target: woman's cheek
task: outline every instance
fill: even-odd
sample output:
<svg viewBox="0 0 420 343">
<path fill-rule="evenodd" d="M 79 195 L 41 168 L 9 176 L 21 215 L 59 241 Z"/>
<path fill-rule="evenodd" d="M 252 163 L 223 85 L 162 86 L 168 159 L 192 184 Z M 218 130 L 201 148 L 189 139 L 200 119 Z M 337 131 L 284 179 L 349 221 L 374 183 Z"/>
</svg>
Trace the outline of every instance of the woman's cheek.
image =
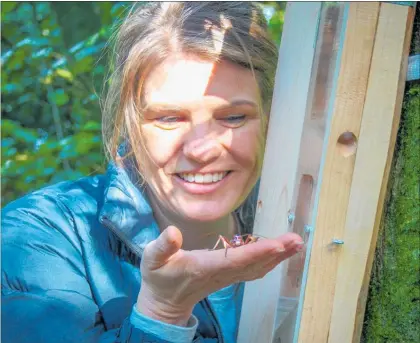
<svg viewBox="0 0 420 343">
<path fill-rule="evenodd" d="M 171 158 L 177 150 L 182 138 L 182 136 L 178 130 L 165 130 L 155 127 L 156 126 L 151 127 L 145 126 L 143 129 L 143 137 L 144 137 L 146 146 L 149 152 L 150 156 L 153 160 L 159 167 L 163 167 Z"/>
<path fill-rule="evenodd" d="M 238 157 L 240 161 L 247 166 L 254 166 L 257 159 L 257 157 L 260 152 L 260 140 L 259 136 L 260 132 L 259 126 L 255 123 L 255 124 L 238 131 L 234 133 L 234 136 L 232 142 L 231 151 Z"/>
</svg>

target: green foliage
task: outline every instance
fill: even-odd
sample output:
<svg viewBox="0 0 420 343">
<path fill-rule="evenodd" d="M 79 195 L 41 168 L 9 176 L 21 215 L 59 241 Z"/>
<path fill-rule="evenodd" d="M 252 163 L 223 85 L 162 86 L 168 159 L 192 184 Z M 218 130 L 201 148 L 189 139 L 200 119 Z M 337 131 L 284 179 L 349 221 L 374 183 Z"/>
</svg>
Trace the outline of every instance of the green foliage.
<svg viewBox="0 0 420 343">
<path fill-rule="evenodd" d="M 375 263 L 373 271 L 367 308 L 363 342 L 407 342 L 417 343 L 420 336 L 420 277 L 420 215 L 419 198 L 420 152 L 418 148 L 420 143 L 420 85 L 411 88 L 406 94 L 396 150 L 396 156 L 390 179 L 391 186 L 384 219 L 383 229 L 379 238 Z"/>
<path fill-rule="evenodd" d="M 268 13 L 269 13 L 268 20 L 269 27 L 269 31 L 271 35 L 279 47 L 281 38 L 284 21 L 285 12 L 286 6 L 286 2 L 268 2 L 263 6 Z"/>
<path fill-rule="evenodd" d="M 119 18 L 127 4 L 119 2 L 78 3 L 22 2 L 4 2 L 1 10 L 2 28 L 1 37 L 2 57 L 2 77 L 1 81 L 2 103 L 2 205 L 28 192 L 49 184 L 64 180 L 75 179 L 87 174 L 103 172 L 105 163 L 101 140 L 100 112 L 96 90 L 100 90 L 105 71 L 104 60 L 100 59 L 103 49 L 111 34 L 112 24 Z"/>
</svg>

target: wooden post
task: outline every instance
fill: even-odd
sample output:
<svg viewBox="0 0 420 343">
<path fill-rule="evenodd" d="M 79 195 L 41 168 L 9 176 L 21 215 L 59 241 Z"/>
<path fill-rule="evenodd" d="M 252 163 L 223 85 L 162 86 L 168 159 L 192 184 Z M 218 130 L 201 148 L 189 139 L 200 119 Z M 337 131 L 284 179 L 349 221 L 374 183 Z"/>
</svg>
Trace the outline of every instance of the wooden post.
<svg viewBox="0 0 420 343">
<path fill-rule="evenodd" d="M 292 230 L 305 236 L 304 228 L 309 226 L 310 240 L 303 260 L 289 259 L 263 278 L 246 284 L 238 338 L 239 343 L 272 342 L 333 343 L 359 342 L 374 251 L 400 115 L 414 12 L 408 4 L 369 2 L 340 3 L 331 12 L 330 4 L 308 3 L 288 3 L 286 13 L 265 155 L 254 233 L 271 238 Z M 289 212 L 295 212 L 295 222 L 288 221 Z M 336 19 L 333 30 L 327 25 Z"/>
<path fill-rule="evenodd" d="M 343 235 L 345 246 L 339 257 L 330 330 L 328 342 L 359 342 L 363 325 L 363 318 L 367 296 L 371 270 L 391 164 L 401 111 L 414 13 L 414 9 L 410 7 L 381 3 L 375 41 L 369 75 L 369 80 L 364 107 L 356 157 Z"/>
<path fill-rule="evenodd" d="M 328 182 L 322 186 L 310 263 L 298 342 L 359 342 L 362 326 L 371 268 L 383 203 L 400 115 L 413 17 L 412 7 L 383 3 L 378 6 L 374 3 L 352 3 L 350 7 L 346 39 L 333 120 L 327 151 L 327 160 L 323 173 Z M 339 135 L 347 130 L 352 132 L 357 139 L 355 154 L 347 157 L 341 154 L 337 144 Z M 345 57 L 349 53 L 366 57 L 362 64 L 354 64 L 354 56 L 346 61 Z M 344 245 L 333 248 L 330 243 L 332 238 L 338 238 L 344 241 Z M 346 78 L 346 73 L 356 73 L 356 84 Z M 365 26 L 358 36 L 353 35 L 364 22 Z M 357 41 L 362 37 L 366 39 L 365 44 L 357 46 Z M 351 29 L 352 21 L 356 25 Z"/>
<path fill-rule="evenodd" d="M 347 22 L 345 24 L 345 33 L 342 43 L 342 55 L 340 68 L 337 78 L 337 88 L 333 105 L 331 123 L 325 151 L 325 164 L 321 172 L 323 180 L 318 197 L 318 208 L 316 216 L 313 245 L 312 245 L 299 336 L 299 342 L 327 342 L 335 287 L 337 281 L 338 257 L 341 252 L 347 245 L 342 246 L 333 244 L 333 239 L 342 239 L 354 166 L 356 141 L 359 134 L 368 80 L 376 29 L 376 25 L 379 8 L 379 3 L 360 3 L 348 4 Z M 348 137 L 342 136 L 347 133 Z"/>
<path fill-rule="evenodd" d="M 306 101 L 309 90 L 316 42 L 316 33 L 321 6 L 319 2 L 305 3 L 288 3 L 277 69 L 270 122 L 259 194 L 260 200 L 255 220 L 254 233 L 267 237 L 275 237 L 289 230 L 288 221 L 288 212 L 292 205 L 292 199 L 299 159 L 300 144 L 306 111 Z M 281 280 L 286 272 L 287 262 L 280 265 L 263 279 L 247 283 L 244 296 L 238 339 L 240 343 L 272 342 L 276 325 L 277 302 L 280 294 Z"/>
</svg>

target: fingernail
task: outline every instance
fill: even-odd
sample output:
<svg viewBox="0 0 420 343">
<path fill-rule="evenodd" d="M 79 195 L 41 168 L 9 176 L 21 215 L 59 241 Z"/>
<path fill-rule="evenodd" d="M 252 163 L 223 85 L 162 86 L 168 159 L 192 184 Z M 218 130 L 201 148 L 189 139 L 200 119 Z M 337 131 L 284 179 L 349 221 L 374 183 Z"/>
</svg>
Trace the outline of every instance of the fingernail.
<svg viewBox="0 0 420 343">
<path fill-rule="evenodd" d="M 296 248 L 297 251 L 303 251 L 305 248 L 305 246 L 303 245 L 298 245 Z"/>
<path fill-rule="evenodd" d="M 277 248 L 277 252 L 282 253 L 280 252 L 284 252 L 287 250 L 284 248 Z"/>
<path fill-rule="evenodd" d="M 295 244 L 299 245 L 303 245 L 306 243 L 303 241 L 297 241 L 299 242 L 295 242 Z"/>
</svg>

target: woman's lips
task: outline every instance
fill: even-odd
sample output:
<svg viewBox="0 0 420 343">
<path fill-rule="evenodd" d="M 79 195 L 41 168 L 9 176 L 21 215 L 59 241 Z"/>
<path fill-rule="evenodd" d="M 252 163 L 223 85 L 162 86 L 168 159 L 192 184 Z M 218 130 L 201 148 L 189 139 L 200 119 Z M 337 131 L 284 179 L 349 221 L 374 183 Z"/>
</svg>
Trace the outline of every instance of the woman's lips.
<svg viewBox="0 0 420 343">
<path fill-rule="evenodd" d="M 192 194 L 206 194 L 214 192 L 228 182 L 232 176 L 233 172 L 227 172 L 229 173 L 220 180 L 220 181 L 208 183 L 203 183 L 189 182 L 185 180 L 178 175 L 174 173 L 172 176 L 176 184 L 178 185 L 185 191 Z"/>
</svg>

